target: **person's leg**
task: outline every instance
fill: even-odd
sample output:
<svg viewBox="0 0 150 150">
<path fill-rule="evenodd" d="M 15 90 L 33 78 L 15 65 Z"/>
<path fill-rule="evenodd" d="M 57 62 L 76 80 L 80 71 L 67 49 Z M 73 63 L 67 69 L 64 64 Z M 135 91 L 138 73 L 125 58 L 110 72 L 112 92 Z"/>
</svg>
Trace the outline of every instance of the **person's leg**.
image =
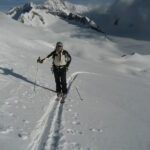
<svg viewBox="0 0 150 150">
<path fill-rule="evenodd" d="M 61 80 L 60 75 L 60 71 L 58 69 L 54 68 L 54 74 L 56 86 L 56 90 L 57 94 L 60 94 L 61 92 L 61 85 L 60 78 Z"/>
<path fill-rule="evenodd" d="M 66 69 L 62 69 L 61 72 L 61 82 L 62 90 L 63 94 L 67 94 L 67 89 L 66 76 Z"/>
</svg>

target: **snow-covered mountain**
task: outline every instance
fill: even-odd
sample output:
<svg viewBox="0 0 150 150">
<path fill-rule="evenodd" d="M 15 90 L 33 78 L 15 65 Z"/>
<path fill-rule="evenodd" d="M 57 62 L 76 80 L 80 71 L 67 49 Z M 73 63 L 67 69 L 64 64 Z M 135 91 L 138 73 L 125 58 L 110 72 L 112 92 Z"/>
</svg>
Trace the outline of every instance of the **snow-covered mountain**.
<svg viewBox="0 0 150 150">
<path fill-rule="evenodd" d="M 150 22 L 150 1 L 148 0 L 115 0 L 115 2 L 108 6 L 106 10 L 102 11 L 101 6 L 98 7 L 84 14 L 86 15 L 92 19 L 98 24 L 101 25 L 104 30 L 111 34 L 122 36 L 133 37 L 137 39 L 139 38 L 142 39 L 149 39 L 150 37 L 150 28 L 149 30 Z"/>
<path fill-rule="evenodd" d="M 136 35 L 137 32 L 141 37 L 141 35 L 146 33 L 149 34 L 150 32 L 149 25 L 150 27 L 150 1 L 146 0 L 130 0 L 126 1 L 120 0 L 116 0 L 115 2 L 110 8 L 108 12 L 110 14 L 115 18 L 114 23 L 114 25 L 118 26 L 120 33 L 120 30 L 124 30 L 129 32 L 127 33 L 128 35 L 130 31 L 131 32 Z M 127 17 L 124 17 L 125 16 Z"/>
<path fill-rule="evenodd" d="M 46 18 L 44 22 L 44 15 L 36 11 L 40 10 L 39 9 L 55 15 L 58 15 L 70 23 L 81 24 L 86 26 L 84 27 L 89 27 L 101 32 L 102 31 L 104 31 L 109 34 L 114 35 L 126 37 L 131 37 L 137 39 L 145 39 L 149 40 L 150 38 L 150 32 L 149 28 L 150 24 L 150 20 L 149 16 L 150 12 L 149 5 L 150 5 L 148 0 L 115 0 L 114 3 L 98 3 L 98 1 L 95 1 L 93 6 L 90 0 L 90 5 L 76 5 L 67 1 L 61 0 L 50 0 L 45 2 L 45 4 L 37 5 L 34 4 L 34 9 L 33 13 L 30 13 L 33 9 L 25 15 L 23 8 L 25 6 L 15 8 L 10 11 L 9 13 L 14 19 L 20 18 L 21 21 L 27 24 L 32 24 L 33 26 L 32 20 L 31 22 L 32 19 L 37 21 L 36 25 L 40 25 L 46 26 Z"/>
<path fill-rule="evenodd" d="M 65 4 L 64 0 L 47 0 L 45 3 L 50 10 L 54 12 L 63 12 L 68 13 L 68 9 L 66 5 Z"/>
<path fill-rule="evenodd" d="M 70 3 L 58 0 L 57 1 L 53 0 L 54 1 L 49 1 L 42 5 L 36 5 L 32 3 L 28 3 L 23 6 L 12 8 L 8 13 L 8 15 L 12 17 L 13 19 L 21 21 L 22 23 L 34 26 L 48 26 L 48 22 L 47 18 L 49 14 L 51 14 L 59 16 L 63 19 L 65 19 L 67 22 L 79 25 L 83 25 L 83 27 L 88 27 L 93 29 L 99 32 L 102 32 L 102 29 L 92 20 L 86 16 L 81 15 L 79 14 L 88 11 L 88 9 L 86 9 L 86 7 L 78 5 L 74 5 Z"/>
<path fill-rule="evenodd" d="M 65 4 L 66 6 L 70 11 L 71 12 L 75 14 L 80 14 L 90 11 L 91 7 L 90 9 L 88 6 L 76 4 L 71 3 L 67 1 L 65 1 Z"/>
<path fill-rule="evenodd" d="M 45 3 L 46 6 L 47 4 L 47 8 L 48 6 L 50 10 L 55 11 L 59 11 L 69 13 L 67 12 L 78 13 L 82 13 L 90 10 L 87 6 L 76 4 L 70 3 L 69 1 L 63 0 L 47 0 Z"/>
</svg>

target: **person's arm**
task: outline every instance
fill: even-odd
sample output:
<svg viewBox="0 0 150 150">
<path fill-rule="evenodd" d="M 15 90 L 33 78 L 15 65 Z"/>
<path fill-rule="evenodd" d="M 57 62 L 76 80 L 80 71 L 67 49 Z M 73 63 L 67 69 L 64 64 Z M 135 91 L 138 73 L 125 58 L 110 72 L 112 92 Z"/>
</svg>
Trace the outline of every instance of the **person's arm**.
<svg viewBox="0 0 150 150">
<path fill-rule="evenodd" d="M 50 57 L 53 56 L 55 51 L 52 51 L 45 59 Z"/>
<path fill-rule="evenodd" d="M 67 62 L 66 67 L 68 68 L 71 62 L 72 58 L 70 54 L 66 51 L 67 57 Z"/>
<path fill-rule="evenodd" d="M 39 61 L 42 63 L 46 60 L 44 59 L 46 59 L 50 57 L 54 54 L 54 51 L 52 52 L 44 58 Z"/>
</svg>

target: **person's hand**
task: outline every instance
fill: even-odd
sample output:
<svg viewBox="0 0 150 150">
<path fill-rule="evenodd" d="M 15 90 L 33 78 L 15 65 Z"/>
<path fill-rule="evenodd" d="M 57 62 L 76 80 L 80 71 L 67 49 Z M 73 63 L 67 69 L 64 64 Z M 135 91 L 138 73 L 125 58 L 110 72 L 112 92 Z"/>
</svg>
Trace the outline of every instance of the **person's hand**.
<svg viewBox="0 0 150 150">
<path fill-rule="evenodd" d="M 37 62 L 38 63 L 40 63 L 41 60 L 40 57 L 38 57 Z"/>
<path fill-rule="evenodd" d="M 44 63 L 42 62 L 46 59 L 44 58 L 45 59 L 40 59 L 40 56 L 37 60 L 37 63 Z"/>
<path fill-rule="evenodd" d="M 40 59 L 40 63 L 44 63 L 42 62 L 46 59 L 42 59 L 41 61 Z"/>
</svg>

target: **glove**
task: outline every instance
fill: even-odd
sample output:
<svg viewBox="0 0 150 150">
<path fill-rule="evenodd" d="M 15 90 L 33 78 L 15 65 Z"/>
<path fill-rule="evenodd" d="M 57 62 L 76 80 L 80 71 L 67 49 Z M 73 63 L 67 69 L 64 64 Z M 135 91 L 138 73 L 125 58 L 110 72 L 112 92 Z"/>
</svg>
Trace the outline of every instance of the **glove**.
<svg viewBox="0 0 150 150">
<path fill-rule="evenodd" d="M 37 62 L 38 63 L 43 63 L 43 62 L 40 57 L 38 57 Z"/>
<path fill-rule="evenodd" d="M 41 62 L 39 63 L 43 63 L 44 59 L 43 59 L 39 61 Z"/>
<path fill-rule="evenodd" d="M 37 62 L 38 63 L 42 62 L 41 61 L 40 57 L 38 57 Z"/>
<path fill-rule="evenodd" d="M 42 62 L 46 59 L 44 58 L 45 59 L 40 59 L 40 56 L 37 60 L 37 63 L 44 63 Z"/>
</svg>

